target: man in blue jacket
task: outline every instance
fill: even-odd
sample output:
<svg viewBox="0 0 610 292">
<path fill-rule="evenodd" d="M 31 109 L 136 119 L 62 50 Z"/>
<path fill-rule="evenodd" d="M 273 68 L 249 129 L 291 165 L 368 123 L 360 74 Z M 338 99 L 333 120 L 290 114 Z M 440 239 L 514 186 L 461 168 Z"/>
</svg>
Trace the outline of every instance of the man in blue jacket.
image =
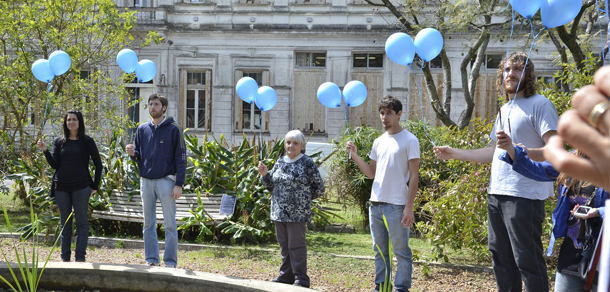
<svg viewBox="0 0 610 292">
<path fill-rule="evenodd" d="M 177 262 L 177 226 L 175 217 L 176 213 L 176 205 L 175 200 L 182 196 L 182 186 L 185 182 L 186 164 L 186 149 L 181 127 L 175 121 L 173 117 L 167 117 L 165 114 L 168 104 L 167 98 L 160 94 L 152 94 L 148 100 L 148 106 L 150 117 L 149 121 L 139 126 L 136 132 L 134 144 L 126 145 L 126 151 L 138 165 L 140 176 L 140 189 L 142 200 L 144 219 L 143 233 L 145 246 L 145 257 L 147 266 L 160 266 L 158 239 L 156 231 L 156 201 L 160 200 L 163 212 L 165 231 L 165 251 L 163 260 L 166 267 L 176 268 Z"/>
</svg>

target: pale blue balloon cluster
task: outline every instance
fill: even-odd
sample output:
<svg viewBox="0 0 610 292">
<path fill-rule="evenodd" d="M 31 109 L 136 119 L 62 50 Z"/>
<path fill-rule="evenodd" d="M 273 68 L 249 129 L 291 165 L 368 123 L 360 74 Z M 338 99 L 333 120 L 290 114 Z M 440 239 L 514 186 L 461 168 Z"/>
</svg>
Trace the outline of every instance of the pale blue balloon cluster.
<svg viewBox="0 0 610 292">
<path fill-rule="evenodd" d="M 253 78 L 249 77 L 243 77 L 237 82 L 236 87 L 236 91 L 238 96 L 244 101 L 248 103 L 252 103 L 254 101 L 257 107 L 262 111 L 267 111 L 274 107 L 277 102 L 277 94 L 273 88 L 268 86 L 263 86 L 259 88 L 257 82 Z"/>
<path fill-rule="evenodd" d="M 582 0 L 510 0 L 510 3 L 514 10 L 527 19 L 530 20 L 540 8 L 542 22 L 545 28 L 552 28 L 566 24 L 573 20 L 580 11 L 582 6 Z"/>
<path fill-rule="evenodd" d="M 129 49 L 123 49 L 118 53 L 116 58 L 118 66 L 124 71 L 129 74 L 135 72 L 136 74 L 136 78 L 141 82 L 147 82 L 151 80 L 156 76 L 157 70 L 156 66 L 153 61 L 148 60 L 144 60 L 138 61 L 137 54 L 133 50 Z"/>
<path fill-rule="evenodd" d="M 389 58 L 394 62 L 402 65 L 409 66 L 414 60 L 415 53 L 417 53 L 423 61 L 428 62 L 435 58 L 439 54 L 443 47 L 444 42 L 442 36 L 438 30 L 431 28 L 425 28 L 418 33 L 415 38 L 415 41 L 407 34 L 400 32 L 392 34 L 386 41 L 385 50 Z"/>
<path fill-rule="evenodd" d="M 36 61 L 32 64 L 32 72 L 35 78 L 43 82 L 50 82 L 55 76 L 59 76 L 63 74 L 69 70 L 71 66 L 71 59 L 69 55 L 65 52 L 60 50 L 56 50 L 49 56 L 49 60 L 44 59 L 40 59 Z"/>
<path fill-rule="evenodd" d="M 342 93 L 339 87 L 334 82 L 326 82 L 319 86 L 317 93 L 317 97 L 321 104 L 329 108 L 335 108 L 340 107 L 342 95 L 345 102 L 348 107 L 355 107 L 361 105 L 366 99 L 368 93 L 365 85 L 359 81 L 355 80 L 347 83 L 344 88 Z"/>
</svg>

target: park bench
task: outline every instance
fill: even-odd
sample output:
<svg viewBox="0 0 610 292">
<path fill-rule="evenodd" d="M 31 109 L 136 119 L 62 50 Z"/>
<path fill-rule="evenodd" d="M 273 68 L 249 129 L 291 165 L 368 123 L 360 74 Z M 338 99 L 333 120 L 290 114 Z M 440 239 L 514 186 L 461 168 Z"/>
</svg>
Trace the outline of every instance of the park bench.
<svg viewBox="0 0 610 292">
<path fill-rule="evenodd" d="M 131 196 L 127 193 L 115 191 L 110 196 L 110 205 L 107 210 L 94 210 L 92 216 L 96 218 L 119 221 L 137 222 L 142 223 L 144 222 L 142 207 L 142 202 L 140 194 L 136 194 Z M 185 223 L 179 219 L 191 216 L 190 210 L 196 211 L 198 205 L 196 193 L 183 193 L 182 197 L 176 200 L 176 215 L 177 225 Z M 217 225 L 225 220 L 227 216 L 219 214 L 222 194 L 210 194 L 208 197 L 201 193 L 201 198 L 202 204 L 205 210 L 213 220 L 211 224 Z M 157 224 L 163 224 L 163 214 L 161 204 L 158 200 L 156 207 L 157 219 Z"/>
</svg>

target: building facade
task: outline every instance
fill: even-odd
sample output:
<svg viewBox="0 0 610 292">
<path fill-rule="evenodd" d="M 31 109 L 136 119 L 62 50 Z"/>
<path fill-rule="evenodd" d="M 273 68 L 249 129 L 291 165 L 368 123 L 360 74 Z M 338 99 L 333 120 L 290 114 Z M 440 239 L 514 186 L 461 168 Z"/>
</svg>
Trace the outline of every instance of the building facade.
<svg viewBox="0 0 610 292">
<path fill-rule="evenodd" d="M 381 129 L 376 104 L 382 98 L 390 93 L 403 101 L 403 119 L 421 119 L 420 94 L 417 84 L 417 73 L 409 72 L 407 67 L 393 63 L 384 53 L 385 40 L 400 28 L 396 23 L 396 18 L 386 9 L 371 6 L 360 0 L 116 0 L 117 6 L 136 10 L 138 19 L 135 35 L 142 37 L 152 29 L 165 37 L 160 45 L 152 45 L 136 51 L 140 60 L 149 59 L 157 65 L 157 74 L 151 83 L 127 85 L 138 90 L 138 96 L 148 97 L 153 92 L 161 92 L 170 99 L 169 114 L 191 133 L 199 135 L 207 133 L 217 138 L 222 134 L 229 142 L 240 143 L 245 135 L 258 137 L 261 129 L 263 140 L 282 138 L 288 130 L 298 129 L 311 136 L 310 141 L 323 142 L 339 137 L 346 125 L 346 116 L 351 127 L 367 125 Z M 473 117 L 494 116 L 497 111 L 495 84 L 497 64 L 506 51 L 505 42 L 490 43 L 475 95 L 476 109 Z M 361 80 L 368 88 L 368 97 L 364 104 L 347 110 L 326 108 L 317 100 L 316 91 L 321 84 L 328 81 L 336 83 L 342 89 L 350 80 Z M 278 103 L 269 112 L 260 112 L 254 104 L 248 104 L 239 99 L 235 91 L 235 84 L 243 76 L 251 76 L 261 86 L 272 86 L 278 94 Z M 456 121 L 465 105 L 462 93 L 459 66 L 468 36 L 452 35 L 450 43 L 444 44 L 452 63 L 453 86 L 452 117 Z M 554 51 L 554 46 L 542 46 L 532 58 L 540 76 L 552 76 L 557 69 L 552 65 L 549 57 Z M 427 101 L 427 93 L 421 76 L 421 91 L 426 123 L 440 125 Z M 436 81 L 442 80 L 442 63 L 430 62 Z M 148 117 L 143 101 L 137 110 L 136 119 L 144 122 Z M 436 82 L 440 94 L 443 84 Z M 513 40 L 514 47 L 518 49 L 519 41 Z"/>
</svg>

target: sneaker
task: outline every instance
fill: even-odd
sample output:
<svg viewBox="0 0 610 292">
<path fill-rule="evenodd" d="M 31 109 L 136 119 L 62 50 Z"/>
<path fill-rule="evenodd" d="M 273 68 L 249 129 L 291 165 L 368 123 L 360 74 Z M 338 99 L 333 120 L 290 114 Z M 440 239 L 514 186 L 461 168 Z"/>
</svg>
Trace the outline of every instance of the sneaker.
<svg viewBox="0 0 610 292">
<path fill-rule="evenodd" d="M 146 264 L 144 265 L 149 266 L 160 266 L 158 264 L 154 263 L 146 262 Z"/>
<path fill-rule="evenodd" d="M 167 265 L 166 263 L 165 267 L 168 268 L 176 268 L 176 265 Z"/>
<path fill-rule="evenodd" d="M 298 287 L 302 287 L 309 288 L 309 286 L 306 286 L 297 282 L 296 281 L 293 285 Z"/>
<path fill-rule="evenodd" d="M 292 285 L 294 283 L 290 283 L 281 281 L 277 278 L 273 278 L 268 281 L 273 282 L 279 283 Z"/>
</svg>

